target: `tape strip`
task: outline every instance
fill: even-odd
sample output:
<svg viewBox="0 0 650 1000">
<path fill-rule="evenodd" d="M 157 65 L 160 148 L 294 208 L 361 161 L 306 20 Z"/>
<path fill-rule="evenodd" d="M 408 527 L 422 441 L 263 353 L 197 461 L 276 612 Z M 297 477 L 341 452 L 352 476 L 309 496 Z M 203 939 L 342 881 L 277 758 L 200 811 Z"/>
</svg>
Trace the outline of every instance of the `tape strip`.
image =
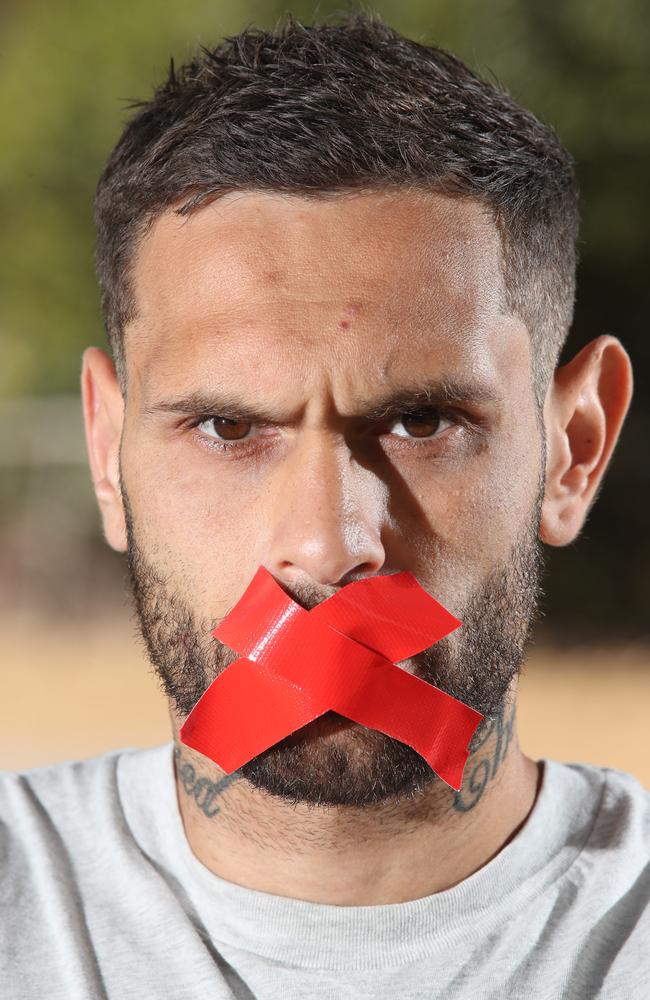
<svg viewBox="0 0 650 1000">
<path fill-rule="evenodd" d="M 188 716 L 180 732 L 181 741 L 216 762 L 227 774 L 330 709 L 366 727 L 379 730 L 413 747 L 446 783 L 458 791 L 469 752 L 468 745 L 483 716 L 458 700 L 394 664 L 441 640 L 462 624 L 420 586 L 408 571 L 353 582 L 309 612 L 293 601 L 264 567 L 259 568 L 241 599 L 212 634 L 242 656 L 215 679 Z"/>
</svg>

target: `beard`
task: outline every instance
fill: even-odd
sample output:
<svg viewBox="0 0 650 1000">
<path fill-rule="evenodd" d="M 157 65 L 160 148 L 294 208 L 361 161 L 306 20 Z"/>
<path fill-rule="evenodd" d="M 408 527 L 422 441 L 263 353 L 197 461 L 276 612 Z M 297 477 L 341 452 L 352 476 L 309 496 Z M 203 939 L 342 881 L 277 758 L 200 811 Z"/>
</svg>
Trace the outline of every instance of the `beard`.
<svg viewBox="0 0 650 1000">
<path fill-rule="evenodd" d="M 540 491 L 523 531 L 515 541 L 507 561 L 493 569 L 468 597 L 460 614 L 462 628 L 406 661 L 414 674 L 486 716 L 474 735 L 470 751 L 482 745 L 504 707 L 512 682 L 521 669 L 528 635 L 538 607 L 542 561 L 539 527 L 543 491 Z M 248 761 L 235 772 L 255 787 L 294 805 L 302 804 L 364 807 L 415 798 L 433 781 L 442 782 L 428 764 L 412 747 L 379 731 L 363 727 L 330 710 Z M 177 717 L 185 718 L 208 687 L 239 655 L 209 635 L 219 621 L 198 623 L 192 609 L 155 569 L 137 542 L 128 496 L 122 487 L 128 541 L 127 566 L 141 633 L 162 687 Z M 295 601 L 309 610 L 325 599 L 316 587 L 284 587 Z"/>
</svg>

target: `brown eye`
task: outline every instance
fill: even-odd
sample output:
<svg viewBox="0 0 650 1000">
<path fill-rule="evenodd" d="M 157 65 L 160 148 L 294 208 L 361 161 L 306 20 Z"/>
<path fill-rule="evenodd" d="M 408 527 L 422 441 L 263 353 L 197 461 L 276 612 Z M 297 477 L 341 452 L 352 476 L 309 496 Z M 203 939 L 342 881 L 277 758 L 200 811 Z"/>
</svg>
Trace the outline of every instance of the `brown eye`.
<svg viewBox="0 0 650 1000">
<path fill-rule="evenodd" d="M 439 429 L 441 422 L 439 415 L 431 412 L 417 413 L 405 414 L 402 418 L 400 422 L 410 437 L 428 437 L 434 435 Z"/>
<path fill-rule="evenodd" d="M 215 436 L 225 440 L 239 440 L 248 436 L 252 427 L 251 423 L 227 418 L 217 417 L 212 417 L 205 421 L 199 426 L 202 428 L 206 428 L 206 432 L 211 436 Z"/>
</svg>

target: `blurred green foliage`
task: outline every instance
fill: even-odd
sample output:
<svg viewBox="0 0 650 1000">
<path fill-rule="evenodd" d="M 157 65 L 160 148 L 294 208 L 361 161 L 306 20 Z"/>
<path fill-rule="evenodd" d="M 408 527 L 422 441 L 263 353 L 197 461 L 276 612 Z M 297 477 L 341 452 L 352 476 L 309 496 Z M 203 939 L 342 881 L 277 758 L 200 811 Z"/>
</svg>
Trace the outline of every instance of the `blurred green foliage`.
<svg viewBox="0 0 650 1000">
<path fill-rule="evenodd" d="M 577 159 L 583 206 L 578 312 L 565 356 L 601 332 L 616 333 L 629 348 L 637 373 L 637 398 L 611 473 L 581 541 L 568 552 L 552 553 L 547 603 L 557 624 L 644 629 L 650 600 L 650 541 L 644 520 L 648 499 L 647 443 L 650 438 L 650 414 L 644 383 L 649 352 L 646 326 L 650 308 L 648 285 L 650 118 L 649 110 L 650 16 L 647 0 L 567 0 L 563 3 L 534 0 L 404 0 L 373 5 L 391 26 L 416 39 L 448 47 L 473 67 L 504 84 L 517 99 L 554 127 Z M 178 65 L 200 44 L 209 45 L 249 24 L 270 28 L 288 8 L 306 22 L 342 9 L 341 4 L 299 2 L 289 8 L 261 0 L 240 6 L 223 0 L 187 0 L 179 5 L 157 0 L 57 0 L 0 0 L 0 94 L 2 225 L 0 240 L 0 392 L 10 397 L 76 391 L 81 349 L 104 341 L 93 269 L 93 195 L 99 172 L 126 119 L 126 101 L 146 97 L 166 73 L 171 55 Z"/>
</svg>

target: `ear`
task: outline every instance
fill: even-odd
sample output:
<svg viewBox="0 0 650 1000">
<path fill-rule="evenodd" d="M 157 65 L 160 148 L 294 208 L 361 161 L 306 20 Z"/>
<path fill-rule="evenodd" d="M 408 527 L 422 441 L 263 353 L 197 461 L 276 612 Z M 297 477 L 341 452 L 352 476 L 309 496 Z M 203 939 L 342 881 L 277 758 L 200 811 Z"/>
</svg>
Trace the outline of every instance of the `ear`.
<svg viewBox="0 0 650 1000">
<path fill-rule="evenodd" d="M 81 384 L 86 441 L 94 489 L 101 512 L 105 537 L 109 545 L 117 551 L 127 551 L 126 527 L 120 487 L 119 454 L 124 414 L 124 402 L 112 361 L 105 352 L 94 346 L 83 352 Z"/>
<path fill-rule="evenodd" d="M 546 484 L 540 524 L 540 537 L 543 542 L 556 546 L 566 545 L 575 539 L 580 532 L 609 462 L 632 397 L 632 370 L 629 357 L 620 342 L 612 336 L 601 336 L 584 347 L 571 362 L 557 369 L 545 403 L 544 416 L 547 446 Z"/>
</svg>

